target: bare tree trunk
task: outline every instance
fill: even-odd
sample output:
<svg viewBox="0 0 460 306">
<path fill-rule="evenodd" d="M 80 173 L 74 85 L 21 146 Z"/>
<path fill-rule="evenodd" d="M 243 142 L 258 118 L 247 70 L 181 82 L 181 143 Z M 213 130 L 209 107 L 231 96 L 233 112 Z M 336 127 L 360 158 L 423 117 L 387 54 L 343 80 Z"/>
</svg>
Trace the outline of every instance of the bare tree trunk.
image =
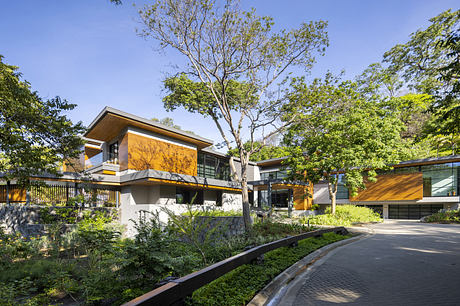
<svg viewBox="0 0 460 306">
<path fill-rule="evenodd" d="M 248 185 L 247 180 L 247 169 L 249 162 L 249 157 L 245 153 L 240 151 L 241 173 L 240 181 L 241 185 L 243 213 L 244 222 L 245 226 L 245 231 L 248 232 L 251 228 L 250 212 L 249 203 Z"/>
<path fill-rule="evenodd" d="M 328 188 L 329 194 L 331 201 L 331 214 L 333 214 L 333 216 L 336 212 L 336 196 L 338 184 L 338 178 L 337 181 L 333 184 L 332 185 L 329 181 L 328 184 Z"/>
</svg>

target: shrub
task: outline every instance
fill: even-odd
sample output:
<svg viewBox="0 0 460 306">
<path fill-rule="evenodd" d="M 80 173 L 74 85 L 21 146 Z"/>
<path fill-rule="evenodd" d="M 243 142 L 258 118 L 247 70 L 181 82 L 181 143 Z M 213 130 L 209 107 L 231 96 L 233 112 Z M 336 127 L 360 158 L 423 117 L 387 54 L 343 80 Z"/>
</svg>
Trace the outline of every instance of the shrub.
<svg viewBox="0 0 460 306">
<path fill-rule="evenodd" d="M 343 236 L 332 233 L 328 233 L 319 238 L 310 238 L 300 241 L 298 246 L 293 248 L 289 247 L 280 248 L 265 254 L 264 262 L 261 264 L 249 264 L 241 266 L 194 292 L 191 299 L 186 302 L 190 305 L 245 305 L 253 298 L 256 293 L 264 287 L 276 276 L 284 270 L 308 254 L 321 247 L 327 244 L 347 238 L 349 236 Z"/>
<path fill-rule="evenodd" d="M 460 210 L 450 210 L 446 211 L 439 211 L 439 212 L 424 218 L 424 222 L 433 223 L 460 223 Z"/>
<path fill-rule="evenodd" d="M 254 235 L 269 236 L 273 236 L 279 238 L 284 237 L 287 235 L 295 235 L 309 231 L 307 227 L 301 224 L 288 224 L 284 223 L 274 222 L 269 219 L 263 222 L 254 224 L 252 228 L 253 232 L 252 234 Z"/>
<path fill-rule="evenodd" d="M 304 217 L 299 221 L 303 224 L 307 224 L 309 220 L 311 224 L 325 225 L 342 226 L 350 226 L 357 223 L 382 222 L 379 214 L 375 212 L 371 209 L 366 207 L 360 207 L 352 205 L 338 205 L 336 208 L 336 214 L 334 215 L 331 214 L 331 209 L 329 206 L 326 210 L 326 213 L 322 215 L 310 216 Z"/>
</svg>

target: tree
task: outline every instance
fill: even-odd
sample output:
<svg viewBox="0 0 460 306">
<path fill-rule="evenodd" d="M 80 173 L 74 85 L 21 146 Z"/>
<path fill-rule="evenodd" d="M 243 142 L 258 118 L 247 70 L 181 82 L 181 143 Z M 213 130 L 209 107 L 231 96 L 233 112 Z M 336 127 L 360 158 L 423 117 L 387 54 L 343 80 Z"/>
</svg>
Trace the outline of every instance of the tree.
<svg viewBox="0 0 460 306">
<path fill-rule="evenodd" d="M 315 54 L 323 55 L 328 42 L 326 31 L 327 23 L 323 21 L 303 23 L 298 29 L 273 31 L 273 18 L 256 16 L 255 10 L 243 11 L 236 1 L 229 0 L 222 6 L 215 0 L 160 0 L 151 5 L 147 5 L 139 11 L 144 27 L 140 34 L 147 39 L 153 39 L 163 49 L 172 49 L 183 55 L 187 61 L 178 74 L 165 80 L 165 85 L 170 94 L 164 100 L 166 108 L 170 110 L 180 106 L 191 112 L 195 112 L 212 119 L 220 133 L 228 149 L 234 144 L 238 150 L 241 163 L 241 175 L 235 178 L 241 183 L 245 225 L 246 229 L 250 229 L 250 222 L 247 177 L 247 169 L 251 155 L 261 150 L 268 138 L 278 133 L 294 121 L 295 114 L 281 122 L 281 118 L 289 106 L 286 93 L 292 67 L 297 66 L 308 72 L 315 62 Z M 261 139 L 262 146 L 255 146 L 255 138 Z M 244 146 L 245 138 L 249 141 L 249 148 Z M 229 164 L 234 168 L 232 157 Z"/>
<path fill-rule="evenodd" d="M 31 175 L 46 172 L 59 175 L 58 165 L 65 160 L 75 158 L 79 155 L 83 141 L 78 135 L 82 133 L 84 129 L 81 123 L 73 124 L 63 113 L 75 108 L 76 104 L 71 104 L 58 97 L 46 101 L 39 97 L 38 93 L 31 90 L 30 84 L 26 81 L 21 80 L 21 75 L 18 71 L 18 67 L 9 65 L 3 62 L 4 57 L 0 56 L 0 171 L 4 174 L 3 178 L 7 180 L 16 179 L 25 184 Z"/>
<path fill-rule="evenodd" d="M 357 84 L 347 81 L 345 82 L 328 74 L 324 80 L 316 79 L 311 85 L 307 86 L 302 79 L 296 81 L 294 85 L 297 90 L 296 94 L 292 96 L 299 106 L 297 112 L 301 114 L 302 120 L 290 127 L 284 139 L 284 143 L 289 146 L 290 156 L 287 160 L 287 165 L 290 169 L 289 173 L 290 179 L 316 183 L 322 180 L 327 180 L 333 215 L 335 213 L 336 197 L 339 181 L 339 173 L 344 173 L 346 184 L 353 196 L 359 188 L 365 188 L 364 175 L 370 181 L 375 181 L 376 174 L 375 169 L 386 169 L 387 165 L 397 163 L 404 152 L 404 147 L 399 135 L 404 125 L 393 112 L 389 112 L 378 103 L 369 99 L 357 90 Z"/>
<path fill-rule="evenodd" d="M 250 157 L 250 161 L 256 162 L 269 159 L 276 158 L 284 157 L 289 155 L 287 148 L 283 146 L 271 145 L 267 145 L 263 146 L 261 142 L 255 140 L 254 147 L 261 147 L 260 151 L 253 153 Z M 233 148 L 227 151 L 227 155 L 237 157 L 239 156 L 239 152 L 238 148 Z M 245 142 L 244 146 L 248 151 L 251 145 L 250 142 Z"/>
<path fill-rule="evenodd" d="M 446 120 L 450 122 L 449 124 L 441 124 L 437 130 L 440 135 L 458 135 L 458 127 L 460 123 L 457 109 L 460 108 L 460 10 L 454 11 L 448 10 L 429 20 L 432 24 L 425 29 L 411 33 L 410 40 L 405 44 L 399 44 L 384 54 L 384 62 L 389 64 L 388 69 L 402 76 L 406 82 L 406 86 L 419 92 L 433 95 L 434 99 L 430 109 L 438 118 L 437 122 L 441 123 Z"/>
<path fill-rule="evenodd" d="M 167 117 L 160 119 L 154 117 L 154 118 L 151 119 L 152 121 L 157 122 L 166 126 L 174 128 L 182 131 L 196 135 L 193 131 L 188 131 L 181 128 L 181 126 L 175 124 L 174 119 Z"/>
</svg>

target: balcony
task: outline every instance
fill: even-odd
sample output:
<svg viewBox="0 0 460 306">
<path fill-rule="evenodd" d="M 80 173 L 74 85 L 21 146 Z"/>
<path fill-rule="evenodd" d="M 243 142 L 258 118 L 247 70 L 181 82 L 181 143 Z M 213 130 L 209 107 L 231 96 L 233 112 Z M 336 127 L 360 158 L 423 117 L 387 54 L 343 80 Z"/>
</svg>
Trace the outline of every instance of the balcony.
<svg viewBox="0 0 460 306">
<path fill-rule="evenodd" d="M 104 173 L 105 171 L 118 172 L 119 170 L 119 161 L 117 156 L 108 156 L 109 158 L 105 161 L 103 161 L 103 152 L 100 152 L 85 161 L 85 170 L 90 173 Z"/>
</svg>

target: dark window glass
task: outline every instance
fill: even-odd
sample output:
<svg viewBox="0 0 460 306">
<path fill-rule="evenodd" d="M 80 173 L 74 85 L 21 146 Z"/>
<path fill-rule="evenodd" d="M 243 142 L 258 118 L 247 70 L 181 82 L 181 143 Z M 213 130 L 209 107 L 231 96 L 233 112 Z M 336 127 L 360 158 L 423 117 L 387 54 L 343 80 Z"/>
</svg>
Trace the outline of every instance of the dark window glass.
<svg viewBox="0 0 460 306">
<path fill-rule="evenodd" d="M 183 188 L 176 188 L 176 204 L 199 204 L 203 204 L 203 190 L 198 190 Z M 193 203 L 192 202 L 193 199 Z"/>
<path fill-rule="evenodd" d="M 209 178 L 213 178 L 223 180 L 230 180 L 230 169 L 229 162 L 223 158 L 219 158 L 212 155 L 202 153 L 198 153 L 197 168 L 197 175 L 201 177 Z"/>
<path fill-rule="evenodd" d="M 109 145 L 109 148 L 108 161 L 112 163 L 118 163 L 118 157 L 119 149 L 118 142 L 116 142 L 114 143 Z"/>
</svg>

